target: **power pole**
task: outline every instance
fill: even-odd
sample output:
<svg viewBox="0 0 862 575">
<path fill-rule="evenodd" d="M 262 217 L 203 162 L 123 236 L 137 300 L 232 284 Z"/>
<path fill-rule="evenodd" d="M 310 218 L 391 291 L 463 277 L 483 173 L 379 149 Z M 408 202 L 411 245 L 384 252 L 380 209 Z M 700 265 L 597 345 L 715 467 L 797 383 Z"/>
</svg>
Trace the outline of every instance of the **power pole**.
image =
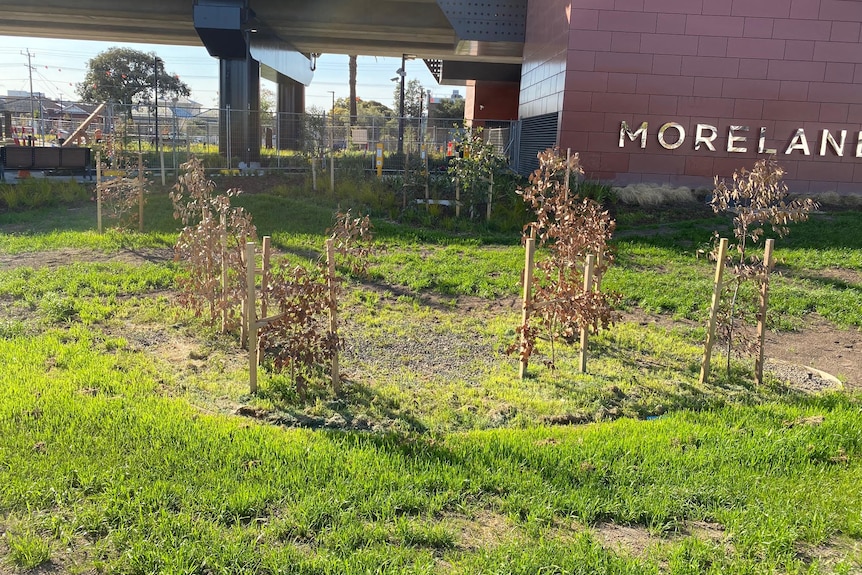
<svg viewBox="0 0 862 575">
<path fill-rule="evenodd" d="M 32 59 L 33 53 L 32 55 L 27 48 L 26 52 L 19 52 L 23 55 L 26 55 L 28 59 L 29 84 L 30 100 L 30 126 L 34 133 L 35 138 L 35 128 L 34 130 L 35 116 L 34 98 L 33 87 L 33 80 L 32 71 L 33 73 Z"/>
<path fill-rule="evenodd" d="M 398 154 L 403 154 L 404 136 L 405 97 L 406 59 L 406 55 L 402 54 L 401 67 L 398 72 L 400 79 L 399 110 L 398 140 L 397 149 Z"/>
<path fill-rule="evenodd" d="M 154 86 L 154 107 L 155 129 L 155 147 L 156 153 L 158 156 L 160 147 L 159 139 L 159 120 L 158 111 L 159 99 L 158 101 L 159 93 L 158 83 L 159 71 L 159 59 L 156 55 L 153 62 L 154 70 L 154 78 L 153 82 Z"/>
</svg>

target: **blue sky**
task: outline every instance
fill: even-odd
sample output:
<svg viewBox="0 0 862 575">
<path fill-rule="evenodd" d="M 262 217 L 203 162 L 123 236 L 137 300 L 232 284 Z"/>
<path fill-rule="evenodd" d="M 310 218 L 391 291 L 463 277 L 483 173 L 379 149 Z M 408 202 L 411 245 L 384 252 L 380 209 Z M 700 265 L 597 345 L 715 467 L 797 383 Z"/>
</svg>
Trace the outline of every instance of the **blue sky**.
<svg viewBox="0 0 862 575">
<path fill-rule="evenodd" d="M 77 99 L 76 86 L 85 76 L 88 60 L 110 47 L 120 45 L 148 52 L 155 51 L 165 62 L 166 71 L 178 74 L 192 89 L 192 99 L 207 107 L 216 107 L 218 100 L 218 61 L 208 55 L 204 47 L 192 47 L 48 39 L 29 37 L 0 36 L 0 94 L 4 95 L 10 90 L 29 91 L 26 50 L 33 54 L 33 90 L 55 98 Z M 324 54 L 319 59 L 313 82 L 306 90 L 306 106 L 329 110 L 334 90 L 336 98 L 348 97 L 348 56 Z M 400 65 L 400 58 L 389 58 L 360 56 L 358 60 L 357 93 L 361 99 L 378 101 L 392 107 L 395 83 L 391 81 Z M 407 61 L 407 80 L 416 78 L 436 96 L 448 96 L 452 94 L 453 86 L 438 86 L 422 60 Z M 262 79 L 262 87 L 274 90 L 275 85 Z M 454 87 L 464 96 L 464 88 Z"/>
</svg>

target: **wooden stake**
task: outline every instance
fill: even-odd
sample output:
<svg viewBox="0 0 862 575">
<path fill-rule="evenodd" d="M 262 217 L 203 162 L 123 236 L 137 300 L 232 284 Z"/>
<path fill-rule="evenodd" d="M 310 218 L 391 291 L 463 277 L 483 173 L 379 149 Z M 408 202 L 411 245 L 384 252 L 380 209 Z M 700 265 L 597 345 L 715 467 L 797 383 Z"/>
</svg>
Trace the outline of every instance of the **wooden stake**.
<svg viewBox="0 0 862 575">
<path fill-rule="evenodd" d="M 492 207 L 493 191 L 493 174 L 491 174 L 489 179 L 488 192 L 487 202 L 486 217 L 486 221 L 490 222 L 491 216 Z"/>
<path fill-rule="evenodd" d="M 455 211 L 456 218 L 460 217 L 461 206 L 460 197 L 460 182 L 457 178 L 455 184 L 456 184 Z"/>
<path fill-rule="evenodd" d="M 242 300 L 241 309 L 241 346 L 247 350 L 248 342 L 248 297 Z M 241 265 L 248 266 L 248 263 L 246 257 L 246 252 L 244 249 L 240 249 L 240 255 Z M 246 245 L 246 238 L 244 233 L 240 239 L 239 246 L 243 246 Z"/>
<path fill-rule="evenodd" d="M 766 317 L 768 305 L 769 275 L 773 266 L 773 259 L 774 239 L 766 239 L 763 262 L 764 268 L 764 278 L 760 288 L 758 322 L 757 327 L 758 349 L 758 354 L 755 364 L 755 381 L 756 385 L 762 385 L 763 381 L 764 353 L 766 329 Z"/>
<path fill-rule="evenodd" d="M 101 158 L 100 152 L 97 152 L 96 157 L 96 184 L 97 182 L 96 191 L 97 213 L 97 228 L 100 235 L 103 233 L 102 216 L 102 199 L 101 195 L 102 181 Z"/>
<path fill-rule="evenodd" d="M 267 289 L 268 279 L 268 271 L 270 266 L 271 244 L 271 236 L 264 236 L 262 242 L 262 267 L 261 271 L 262 277 L 260 290 L 263 295 Z M 261 297 L 261 317 L 263 318 L 267 317 L 267 306 L 265 298 Z"/>
<path fill-rule="evenodd" d="M 721 238 L 720 241 L 714 281 L 714 288 L 708 323 L 708 332 L 703 355 L 699 380 L 701 386 L 708 381 L 712 348 L 715 341 L 715 332 L 717 320 L 717 315 L 721 297 L 723 272 L 725 267 L 725 262 L 728 245 L 728 238 Z"/>
<path fill-rule="evenodd" d="M 144 191 L 143 168 L 142 154 L 139 151 L 138 156 L 138 191 L 139 225 L 139 232 L 143 232 L 144 224 Z"/>
<path fill-rule="evenodd" d="M 426 211 L 430 211 L 430 190 L 429 181 L 430 177 L 428 169 L 428 160 L 427 153 L 425 153 L 424 163 L 425 173 L 425 197 Z"/>
<path fill-rule="evenodd" d="M 255 299 L 255 244 L 249 241 L 245 246 L 247 290 L 247 302 L 246 304 L 247 316 L 246 320 L 249 337 L 248 345 L 249 363 L 249 373 L 250 393 L 255 394 L 257 390 L 258 345 L 259 347 Z"/>
<path fill-rule="evenodd" d="M 588 342 L 589 326 L 581 326 L 580 333 L 580 354 L 579 373 L 586 373 L 587 361 Z M 588 254 L 584 274 L 584 292 L 587 293 L 591 292 L 593 288 L 593 276 L 596 260 L 596 255 Z"/>
<path fill-rule="evenodd" d="M 329 330 L 331 337 L 337 340 L 338 335 L 337 324 L 337 281 L 335 273 L 335 259 L 334 240 L 330 238 L 326 240 L 327 267 L 328 271 L 327 282 L 329 290 Z M 339 356 L 337 346 L 332 351 L 331 376 L 333 391 L 338 396 L 341 392 L 341 386 L 339 364 Z"/>
<path fill-rule="evenodd" d="M 221 301 L 222 313 L 222 333 L 227 333 L 228 315 L 228 276 L 227 245 L 226 214 L 221 212 L 220 219 L 220 245 L 221 255 L 220 259 L 221 265 L 221 279 L 222 297 Z"/>
<path fill-rule="evenodd" d="M 571 148 L 567 148 L 566 163 L 565 186 L 563 191 L 564 197 L 563 196 L 564 202 L 568 202 L 568 194 L 570 182 L 570 177 L 571 171 L 570 166 L 571 152 Z"/>
<path fill-rule="evenodd" d="M 601 284 L 603 276 L 600 270 L 603 263 L 603 254 L 599 253 L 596 257 L 596 262 L 595 264 L 596 272 L 594 275 L 594 279 L 593 283 L 594 291 L 597 293 L 601 291 Z"/>
<path fill-rule="evenodd" d="M 531 237 L 526 239 L 525 246 L 525 264 L 523 278 L 523 298 L 522 325 L 525 329 L 530 318 L 531 306 L 531 288 L 533 275 L 535 248 L 535 238 Z M 528 365 L 528 359 L 522 356 L 520 360 L 519 374 L 520 380 L 526 377 Z M 526 341 L 526 335 L 522 332 L 521 339 L 521 347 L 520 351 L 523 352 Z"/>
<path fill-rule="evenodd" d="M 316 162 L 316 158 L 311 158 L 312 178 L 312 185 L 313 191 L 317 192 L 317 175 Z"/>
<path fill-rule="evenodd" d="M 330 153 L 330 189 L 333 196 L 335 196 L 335 160 L 334 153 Z"/>
</svg>

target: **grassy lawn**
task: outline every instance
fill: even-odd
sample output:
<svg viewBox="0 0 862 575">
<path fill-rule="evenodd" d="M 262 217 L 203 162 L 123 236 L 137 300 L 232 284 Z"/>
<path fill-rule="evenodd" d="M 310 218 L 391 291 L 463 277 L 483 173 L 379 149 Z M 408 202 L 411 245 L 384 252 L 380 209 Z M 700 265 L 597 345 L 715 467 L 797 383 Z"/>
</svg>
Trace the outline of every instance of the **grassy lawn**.
<svg viewBox="0 0 862 575">
<path fill-rule="evenodd" d="M 589 374 L 576 374 L 577 348 L 556 346 L 554 371 L 535 361 L 526 380 L 517 379 L 517 362 L 500 351 L 515 339 L 522 254 L 518 235 L 488 228 L 423 229 L 379 218 L 370 279 L 346 278 L 343 312 L 345 395 L 337 399 L 318 381 L 302 403 L 282 375 L 262 369 L 259 395 L 247 395 L 247 375 L 235 336 L 218 334 L 178 306 L 173 285 L 183 268 L 168 257 L 178 232 L 166 197 L 156 194 L 147 205 L 147 233 L 95 233 L 95 209 L 90 204 L 0 214 L 0 572 L 43 573 L 524 573 L 862 573 L 862 395 L 848 390 L 808 396 L 770 378 L 762 388 L 752 385 L 750 361 L 733 361 L 730 375 L 718 368 L 707 386 L 697 383 L 713 265 L 697 255 L 728 221 L 709 217 L 645 224 L 621 216 L 615 263 L 603 285 L 621 295 L 624 308 L 663 314 L 664 324 L 625 321 L 592 339 Z M 774 328 L 799 329 L 813 316 L 847 329 L 862 328 L 862 212 L 820 213 L 776 244 L 781 275 L 773 282 Z M 240 197 L 282 258 L 305 265 L 319 256 L 325 229 L 333 224 L 334 201 L 259 194 Z M 59 254 L 72 260 L 36 266 L 39 254 Z"/>
</svg>

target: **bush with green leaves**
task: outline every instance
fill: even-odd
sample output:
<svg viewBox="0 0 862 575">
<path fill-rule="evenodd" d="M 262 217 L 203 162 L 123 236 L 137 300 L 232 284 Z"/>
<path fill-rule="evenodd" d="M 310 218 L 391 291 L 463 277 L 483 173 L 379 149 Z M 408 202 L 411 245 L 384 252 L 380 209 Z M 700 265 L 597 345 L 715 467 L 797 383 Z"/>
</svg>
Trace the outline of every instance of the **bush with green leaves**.
<svg viewBox="0 0 862 575">
<path fill-rule="evenodd" d="M 448 172 L 456 186 L 460 186 L 461 192 L 461 201 L 469 206 L 469 212 L 472 217 L 476 215 L 475 208 L 478 204 L 493 202 L 493 198 L 489 196 L 489 183 L 497 173 L 501 172 L 506 168 L 507 162 L 505 156 L 497 152 L 496 147 L 484 139 L 482 127 L 466 127 L 458 130 L 454 138 L 460 154 L 449 162 Z"/>
</svg>

